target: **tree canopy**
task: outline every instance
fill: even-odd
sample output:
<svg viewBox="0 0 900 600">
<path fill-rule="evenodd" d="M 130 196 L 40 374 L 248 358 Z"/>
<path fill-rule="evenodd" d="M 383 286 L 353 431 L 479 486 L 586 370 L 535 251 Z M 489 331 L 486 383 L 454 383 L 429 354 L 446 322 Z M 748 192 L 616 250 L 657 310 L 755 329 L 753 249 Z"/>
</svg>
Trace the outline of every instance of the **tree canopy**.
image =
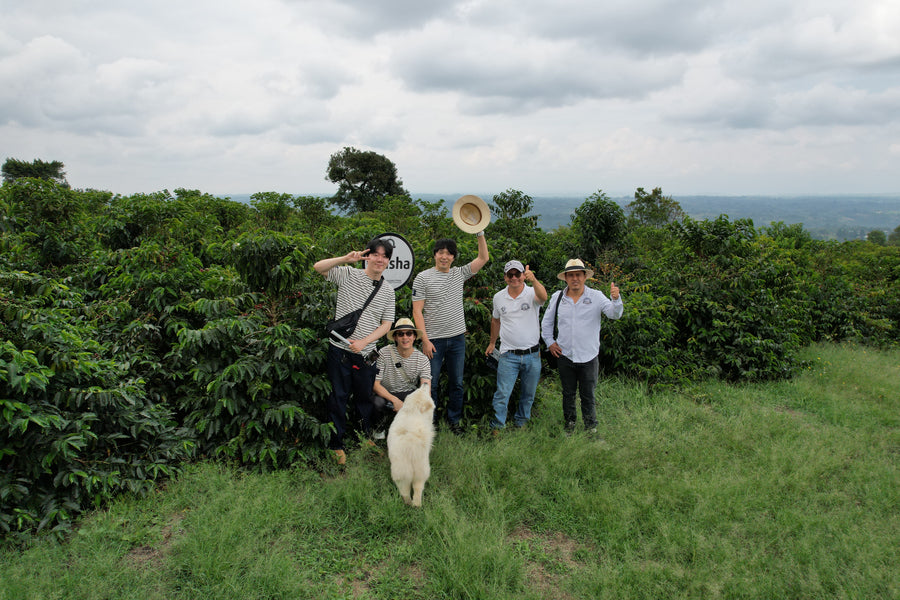
<svg viewBox="0 0 900 600">
<path fill-rule="evenodd" d="M 643 188 L 637 188 L 634 195 L 634 200 L 626 206 L 629 216 L 629 223 L 632 224 L 659 228 L 681 219 L 685 216 L 680 204 L 670 196 L 664 196 L 660 188 L 654 188 L 652 192 L 648 194 Z"/>
<path fill-rule="evenodd" d="M 64 164 L 59 161 L 55 161 L 46 162 L 40 159 L 36 159 L 30 162 L 13 158 L 7 158 L 2 167 L 2 174 L 4 182 L 11 182 L 20 178 L 34 178 L 47 180 L 68 187 L 65 177 Z"/>
<path fill-rule="evenodd" d="M 616 247 L 621 241 L 625 228 L 625 216 L 620 206 L 613 201 L 601 190 L 593 194 L 580 206 L 575 210 L 575 214 L 572 218 L 572 228 L 577 237 L 579 246 L 584 253 L 583 258 L 592 261 L 606 250 Z"/>
<path fill-rule="evenodd" d="M 868 242 L 883 246 L 887 244 L 887 234 L 882 230 L 878 229 L 870 231 L 867 235 L 867 240 Z"/>
<path fill-rule="evenodd" d="M 331 155 L 327 168 L 326 179 L 334 183 L 339 183 L 339 187 L 332 201 L 339 209 L 352 213 L 365 212 L 375 210 L 381 200 L 389 196 L 409 196 L 408 192 L 403 187 L 402 181 L 398 176 L 396 165 L 386 157 L 373 151 L 363 151 L 350 147 L 345 147 L 342 151 Z"/>
<path fill-rule="evenodd" d="M 444 206 L 390 194 L 377 201 L 376 210 L 350 216 L 330 214 L 327 200 L 262 191 L 248 204 L 185 189 L 124 197 L 94 190 L 74 190 L 48 180 L 23 177 L 0 188 L 0 537 L 39 528 L 63 531 L 79 512 L 100 506 L 119 492 L 148 493 L 160 478 L 176 475 L 185 461 L 204 456 L 265 470 L 318 461 L 331 432 L 326 406 L 330 387 L 324 368 L 329 344 L 322 327 L 333 316 L 335 289 L 311 267 L 318 260 L 364 246 L 372 237 L 388 231 L 404 235 L 425 270 L 434 240 L 460 234 Z M 496 378 L 482 359 L 491 332 L 491 298 L 503 285 L 502 264 L 513 258 L 523 261 L 549 289 L 562 287 L 556 276 L 568 258 L 581 257 L 595 273 L 589 285 L 604 291 L 615 280 L 628 305 L 624 317 L 601 330 L 600 368 L 652 386 L 685 384 L 707 377 L 744 383 L 789 377 L 800 370 L 799 347 L 820 340 L 852 340 L 874 345 L 900 344 L 900 249 L 858 241 L 839 243 L 813 241 L 800 225 L 777 223 L 759 232 L 750 220 L 680 220 L 656 229 L 627 222 L 622 208 L 598 190 L 577 209 L 570 227 L 547 233 L 536 226 L 532 197 L 513 188 L 492 197 L 493 220 L 486 230 L 492 261 L 465 285 L 467 419 L 475 423 L 490 415 Z M 458 236 L 461 265 L 478 254 L 475 235 Z M 397 316 L 411 314 L 412 293 L 407 287 L 396 290 Z"/>
</svg>

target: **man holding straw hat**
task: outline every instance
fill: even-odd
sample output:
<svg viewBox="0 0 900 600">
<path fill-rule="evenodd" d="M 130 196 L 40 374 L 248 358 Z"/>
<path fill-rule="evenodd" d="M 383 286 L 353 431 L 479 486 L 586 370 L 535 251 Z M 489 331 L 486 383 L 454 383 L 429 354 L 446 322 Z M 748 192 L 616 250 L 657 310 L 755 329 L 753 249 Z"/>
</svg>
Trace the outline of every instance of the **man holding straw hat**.
<svg viewBox="0 0 900 600">
<path fill-rule="evenodd" d="M 466 327 L 463 303 L 464 282 L 480 271 L 489 260 L 489 253 L 484 231 L 490 220 L 490 213 L 486 203 L 478 196 L 468 195 L 460 198 L 454 205 L 453 216 L 455 223 L 463 232 L 476 234 L 478 254 L 474 260 L 460 268 L 451 266 L 459 254 L 456 241 L 448 238 L 436 240 L 433 250 L 435 266 L 419 273 L 414 279 L 412 293 L 413 316 L 416 327 L 423 332 L 422 351 L 430 360 L 432 380 L 431 393 L 436 407 L 441 407 L 439 381 L 442 368 L 446 363 L 448 395 L 445 417 L 451 431 L 459 435 L 463 430 L 460 422 L 463 414 L 463 376 L 465 356 L 465 339 Z"/>
</svg>

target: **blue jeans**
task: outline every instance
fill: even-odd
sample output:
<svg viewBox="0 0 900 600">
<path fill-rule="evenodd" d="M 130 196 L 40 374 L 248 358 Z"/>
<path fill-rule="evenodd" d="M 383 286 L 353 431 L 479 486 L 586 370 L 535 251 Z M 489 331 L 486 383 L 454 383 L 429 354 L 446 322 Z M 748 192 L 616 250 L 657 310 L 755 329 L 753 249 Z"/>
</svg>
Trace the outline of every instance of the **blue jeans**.
<svg viewBox="0 0 900 600">
<path fill-rule="evenodd" d="M 507 352 L 500 355 L 497 370 L 496 389 L 493 399 L 493 407 L 495 415 L 491 422 L 492 427 L 501 428 L 505 426 L 509 400 L 515 385 L 516 379 L 521 376 L 520 395 L 514 421 L 517 426 L 523 426 L 530 418 L 536 389 L 539 381 L 541 368 L 540 353 L 536 352 L 524 355 L 518 355 Z"/>
<path fill-rule="evenodd" d="M 329 448 L 334 450 L 343 449 L 343 439 L 347 429 L 347 403 L 351 395 L 361 418 L 364 431 L 367 435 L 372 433 L 373 387 L 376 375 L 375 367 L 366 363 L 361 355 L 346 351 L 329 344 L 326 360 L 326 369 L 333 388 L 328 398 L 328 412 L 335 429 L 330 440 Z"/>
<path fill-rule="evenodd" d="M 581 403 L 581 410 L 585 428 L 590 429 L 597 426 L 594 392 L 598 378 L 599 366 L 598 357 L 594 357 L 591 361 L 584 363 L 575 363 L 564 356 L 560 356 L 558 364 L 563 400 L 563 413 L 566 426 L 574 425 L 577 420 L 577 410 L 575 401 L 576 389 L 580 397 Z"/>
<path fill-rule="evenodd" d="M 446 407 L 446 417 L 449 424 L 454 425 L 458 424 L 461 419 L 463 410 L 463 374 L 465 358 L 465 333 L 449 338 L 440 338 L 431 340 L 435 348 L 433 356 L 430 361 L 432 379 L 431 394 L 436 407 L 442 406 L 439 400 L 439 379 L 442 367 L 446 362 L 447 374 L 448 401 Z"/>
</svg>

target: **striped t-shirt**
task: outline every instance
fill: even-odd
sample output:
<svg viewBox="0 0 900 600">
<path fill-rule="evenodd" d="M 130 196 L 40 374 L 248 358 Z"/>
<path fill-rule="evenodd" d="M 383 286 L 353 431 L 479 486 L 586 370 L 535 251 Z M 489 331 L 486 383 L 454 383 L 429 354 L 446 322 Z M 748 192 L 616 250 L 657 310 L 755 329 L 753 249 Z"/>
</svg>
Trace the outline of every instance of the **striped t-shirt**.
<svg viewBox="0 0 900 600">
<path fill-rule="evenodd" d="M 413 283 L 412 298 L 413 302 L 424 300 L 423 313 L 425 324 L 425 329 L 429 339 L 438 339 L 452 337 L 465 333 L 466 328 L 463 304 L 464 282 L 473 275 L 471 263 L 461 267 L 451 267 L 448 272 L 442 272 L 433 267 L 419 273 L 415 278 Z"/>
<path fill-rule="evenodd" d="M 343 265 L 334 267 L 327 272 L 326 279 L 338 285 L 335 320 L 362 307 L 374 288 L 375 282 L 367 276 L 364 270 Z M 390 284 L 384 281 L 376 295 L 362 313 L 355 330 L 347 339 L 362 339 L 374 332 L 384 321 L 393 322 L 395 315 L 395 293 Z M 349 346 L 329 335 L 331 344 L 339 348 L 350 351 Z M 367 354 L 375 349 L 375 341 L 364 347 L 362 354 Z"/>
<path fill-rule="evenodd" d="M 402 358 L 394 345 L 389 345 L 381 349 L 377 363 L 379 371 L 376 377 L 388 391 L 394 394 L 414 391 L 420 384 L 422 379 L 431 380 L 430 360 L 420 351 L 415 349 L 409 357 Z"/>
</svg>

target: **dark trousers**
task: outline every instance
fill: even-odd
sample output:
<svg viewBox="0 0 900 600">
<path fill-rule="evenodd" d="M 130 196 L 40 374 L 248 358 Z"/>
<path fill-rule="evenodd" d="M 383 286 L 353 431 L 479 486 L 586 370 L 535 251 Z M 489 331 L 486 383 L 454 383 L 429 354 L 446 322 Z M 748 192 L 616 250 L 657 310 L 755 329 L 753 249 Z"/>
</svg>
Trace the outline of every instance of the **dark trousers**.
<svg viewBox="0 0 900 600">
<path fill-rule="evenodd" d="M 386 431 L 390 426 L 396 413 L 394 409 L 393 403 L 389 403 L 386 399 L 376 394 L 372 398 L 373 406 L 373 410 L 372 419 L 375 425 L 374 426 L 377 431 Z M 405 392 L 390 392 L 404 403 L 409 394 L 413 393 L 413 391 L 407 391 Z"/>
<path fill-rule="evenodd" d="M 597 422 L 594 393 L 598 378 L 599 368 L 599 361 L 597 357 L 585 363 L 576 363 L 562 355 L 558 361 L 558 368 L 562 390 L 563 402 L 563 413 L 566 426 L 573 425 L 577 420 L 576 391 L 580 398 L 581 410 L 585 428 L 589 429 L 597 426 Z"/>
<path fill-rule="evenodd" d="M 347 405 L 349 398 L 353 397 L 354 404 L 361 418 L 364 432 L 369 436 L 372 431 L 372 392 L 376 374 L 376 368 L 366 363 L 361 355 L 340 349 L 333 345 L 329 345 L 326 363 L 327 373 L 333 388 L 328 398 L 328 412 L 335 429 L 330 440 L 329 448 L 334 450 L 343 449 L 343 439 L 347 429 Z"/>
</svg>

